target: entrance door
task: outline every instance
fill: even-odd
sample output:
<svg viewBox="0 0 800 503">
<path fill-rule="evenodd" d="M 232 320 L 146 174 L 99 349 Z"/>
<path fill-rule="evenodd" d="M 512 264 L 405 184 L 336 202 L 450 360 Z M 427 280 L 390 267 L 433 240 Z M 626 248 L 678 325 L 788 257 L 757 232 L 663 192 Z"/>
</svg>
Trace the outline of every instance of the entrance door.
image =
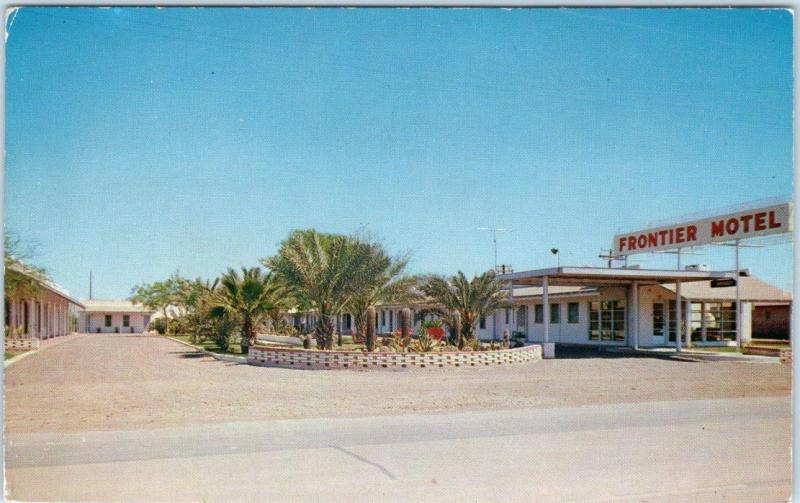
<svg viewBox="0 0 800 503">
<path fill-rule="evenodd" d="M 665 344 L 666 316 L 666 306 L 664 302 L 657 302 L 653 304 L 652 317 L 653 315 L 652 324 L 653 329 L 652 332 L 652 344 L 661 345 Z"/>
</svg>

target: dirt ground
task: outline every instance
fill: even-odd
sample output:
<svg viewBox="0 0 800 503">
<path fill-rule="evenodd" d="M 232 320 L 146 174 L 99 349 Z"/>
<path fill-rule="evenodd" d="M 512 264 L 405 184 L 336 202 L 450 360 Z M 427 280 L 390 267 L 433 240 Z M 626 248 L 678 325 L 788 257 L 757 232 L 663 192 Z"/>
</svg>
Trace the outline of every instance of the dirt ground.
<svg viewBox="0 0 800 503">
<path fill-rule="evenodd" d="M 603 403 L 789 395 L 791 386 L 790 365 L 734 362 L 690 362 L 644 357 L 601 354 L 591 351 L 564 351 L 561 358 L 507 367 L 415 370 L 411 371 L 311 371 L 268 368 L 220 362 L 167 339 L 155 336 L 91 334 L 50 347 L 5 369 L 5 416 L 7 432 L 68 432 L 172 426 L 190 423 L 212 423 L 287 418 L 383 415 L 529 407 L 553 407 Z"/>
</svg>

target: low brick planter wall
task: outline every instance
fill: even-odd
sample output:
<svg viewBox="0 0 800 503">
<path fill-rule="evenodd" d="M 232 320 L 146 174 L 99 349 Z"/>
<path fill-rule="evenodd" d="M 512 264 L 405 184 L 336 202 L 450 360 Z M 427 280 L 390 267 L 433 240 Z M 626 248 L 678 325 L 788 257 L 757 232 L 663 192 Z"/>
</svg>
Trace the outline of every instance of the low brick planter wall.
<svg viewBox="0 0 800 503">
<path fill-rule="evenodd" d="M 257 345 L 250 348 L 247 361 L 251 365 L 287 368 L 310 369 L 385 369 L 396 370 L 412 368 L 479 367 L 515 364 L 542 359 L 542 349 L 539 344 L 519 348 L 489 351 L 456 352 L 401 353 L 326 351 L 266 347 Z"/>
<path fill-rule="evenodd" d="M 40 345 L 40 340 L 33 338 L 20 338 L 16 339 L 5 339 L 5 350 L 14 351 L 27 351 L 34 350 L 38 349 Z"/>
</svg>

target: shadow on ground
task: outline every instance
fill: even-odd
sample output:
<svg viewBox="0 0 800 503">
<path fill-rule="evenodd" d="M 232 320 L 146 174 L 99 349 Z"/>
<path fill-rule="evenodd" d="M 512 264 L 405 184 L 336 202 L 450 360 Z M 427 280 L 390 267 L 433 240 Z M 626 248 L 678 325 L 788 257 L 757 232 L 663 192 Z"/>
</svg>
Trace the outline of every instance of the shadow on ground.
<svg viewBox="0 0 800 503">
<path fill-rule="evenodd" d="M 180 356 L 182 358 L 200 358 L 208 356 L 204 353 L 197 351 L 176 351 L 174 352 L 170 352 L 170 354 L 176 354 Z"/>
<path fill-rule="evenodd" d="M 619 350 L 608 348 L 587 347 L 565 346 L 557 344 L 555 353 L 556 359 L 589 359 L 593 358 L 614 359 L 637 358 L 646 358 L 668 360 L 684 362 L 691 362 L 695 360 L 673 354 L 643 353 L 636 353 L 631 351 Z"/>
</svg>

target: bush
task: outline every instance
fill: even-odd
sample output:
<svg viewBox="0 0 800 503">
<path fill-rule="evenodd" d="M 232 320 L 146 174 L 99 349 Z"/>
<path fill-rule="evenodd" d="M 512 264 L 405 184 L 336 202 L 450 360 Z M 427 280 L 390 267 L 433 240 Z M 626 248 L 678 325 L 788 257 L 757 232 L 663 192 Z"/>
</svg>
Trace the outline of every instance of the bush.
<svg viewBox="0 0 800 503">
<path fill-rule="evenodd" d="M 157 318 L 150 321 L 149 326 L 148 326 L 150 330 L 154 330 L 160 335 L 164 335 L 166 332 L 166 320 L 163 318 Z"/>
<path fill-rule="evenodd" d="M 218 348 L 223 351 L 228 351 L 234 335 L 234 331 L 237 325 L 234 321 L 227 318 L 222 318 L 211 321 L 213 329 L 211 338 Z"/>
<path fill-rule="evenodd" d="M 417 336 L 416 340 L 413 345 L 413 350 L 421 353 L 428 352 L 432 351 L 435 347 L 437 343 L 428 333 L 427 327 L 421 326 L 417 331 Z"/>
</svg>

